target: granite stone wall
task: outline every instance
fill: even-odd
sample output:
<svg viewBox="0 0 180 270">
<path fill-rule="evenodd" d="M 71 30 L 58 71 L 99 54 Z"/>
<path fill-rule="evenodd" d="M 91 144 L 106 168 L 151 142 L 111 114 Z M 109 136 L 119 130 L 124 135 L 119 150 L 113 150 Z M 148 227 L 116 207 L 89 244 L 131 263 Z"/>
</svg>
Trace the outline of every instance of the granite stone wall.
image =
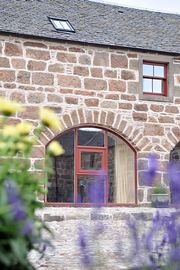
<svg viewBox="0 0 180 270">
<path fill-rule="evenodd" d="M 87 249 L 95 266 L 93 269 L 100 270 L 130 270 L 135 262 L 132 258 L 132 251 L 134 251 L 134 242 L 131 232 L 128 227 L 128 218 L 133 219 L 138 229 L 138 237 L 141 239 L 144 233 L 148 232 L 152 225 L 152 218 L 156 213 L 156 209 L 150 208 L 130 208 L 124 207 L 104 208 L 97 210 L 89 208 L 71 208 L 63 207 L 59 208 L 55 207 L 47 207 L 40 211 L 38 214 L 46 223 L 51 230 L 54 236 L 53 238 L 48 235 L 44 235 L 44 239 L 51 239 L 52 247 L 49 246 L 46 251 L 46 255 L 43 259 L 39 260 L 39 256 L 35 253 L 31 253 L 31 259 L 39 270 L 86 270 L 90 268 L 84 268 L 82 264 L 82 252 L 79 246 L 79 228 L 85 230 Z M 167 216 L 174 210 L 172 209 L 161 209 L 160 214 Z M 145 251 L 143 248 L 141 256 L 145 256 Z M 156 241 L 158 241 L 158 236 L 156 236 Z"/>
<path fill-rule="evenodd" d="M 26 120 L 38 126 L 38 108 L 44 106 L 54 109 L 62 123 L 62 129 L 55 133 L 47 128 L 38 143 L 34 148 L 30 162 L 30 171 L 37 173 L 41 177 L 43 173 L 45 145 L 64 130 L 81 125 L 96 125 L 113 131 L 128 141 L 137 152 L 138 204 L 147 205 L 150 201 L 151 188 L 145 186 L 143 179 L 143 171 L 147 169 L 148 165 L 147 155 L 155 151 L 161 164 L 155 182 L 168 184 L 165 170 L 171 151 L 180 140 L 180 56 L 150 53 L 96 46 L 80 45 L 73 43 L 63 43 L 38 39 L 28 39 L 17 37 L 0 35 L 0 96 L 23 103 L 26 108 L 25 112 L 18 113 L 9 121 L 11 124 Z M 168 97 L 147 96 L 142 94 L 142 59 L 150 59 L 169 62 Z"/>
</svg>

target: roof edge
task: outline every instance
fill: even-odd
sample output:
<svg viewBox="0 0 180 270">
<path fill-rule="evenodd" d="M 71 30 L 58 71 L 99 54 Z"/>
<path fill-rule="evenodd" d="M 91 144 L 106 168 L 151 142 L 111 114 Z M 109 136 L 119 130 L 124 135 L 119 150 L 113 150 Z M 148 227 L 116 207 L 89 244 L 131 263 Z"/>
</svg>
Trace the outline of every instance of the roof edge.
<svg viewBox="0 0 180 270">
<path fill-rule="evenodd" d="M 110 48 L 117 49 L 131 50 L 139 52 L 156 53 L 167 55 L 180 56 L 180 53 L 176 52 L 167 51 L 157 50 L 146 49 L 128 46 L 112 45 L 114 44 L 110 45 L 105 43 L 88 42 L 75 40 L 59 39 L 49 37 L 34 35 L 17 33 L 8 31 L 1 31 L 0 29 L 0 34 L 6 35 L 6 36 L 10 35 L 14 37 L 14 36 L 24 38 L 33 39 L 38 40 L 36 39 L 41 39 L 52 42 L 61 42 L 77 44 L 82 45 L 82 44 L 87 45 L 93 46 Z"/>
<path fill-rule="evenodd" d="M 103 0 L 84 0 L 92 3 L 93 3 L 114 6 L 121 8 L 125 8 L 138 10 L 143 11 L 151 12 L 160 13 L 171 15 L 179 15 L 180 17 L 180 12 L 176 12 L 174 11 L 168 12 L 168 10 L 164 10 L 158 9 L 157 10 L 152 8 L 152 9 L 147 8 L 139 6 L 132 6 L 125 4 L 121 4 L 116 2 L 112 2 L 107 0 L 106 2 Z"/>
</svg>

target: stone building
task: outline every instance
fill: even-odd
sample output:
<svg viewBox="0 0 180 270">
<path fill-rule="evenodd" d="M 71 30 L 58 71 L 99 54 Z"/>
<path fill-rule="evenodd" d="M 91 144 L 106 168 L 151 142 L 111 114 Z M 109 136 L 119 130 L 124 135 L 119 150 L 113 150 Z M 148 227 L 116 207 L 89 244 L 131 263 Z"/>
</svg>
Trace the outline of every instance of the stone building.
<svg viewBox="0 0 180 270">
<path fill-rule="evenodd" d="M 15 100 L 22 103 L 26 108 L 25 112 L 19 113 L 11 119 L 11 123 L 27 120 L 38 126 L 38 109 L 43 106 L 53 109 L 61 121 L 63 129 L 56 133 L 49 129 L 44 132 L 38 144 L 34 148 L 30 162 L 30 170 L 42 176 L 43 171 L 45 150 L 49 142 L 55 139 L 60 140 L 66 150 L 64 155 L 54 160 L 54 173 L 49 179 L 48 195 L 45 199 L 47 205 L 45 219 L 52 220 L 76 219 L 76 208 L 68 208 L 68 206 L 89 206 L 88 189 L 89 185 L 102 169 L 105 182 L 105 190 L 104 203 L 108 206 L 117 206 L 113 208 L 106 208 L 106 218 L 114 216 L 115 211 L 124 211 L 119 206 L 148 206 L 150 202 L 151 187 L 146 186 L 143 177 L 144 172 L 148 167 L 148 155 L 155 152 L 160 164 L 155 184 L 169 185 L 165 169 L 169 158 L 180 159 L 179 145 L 180 137 L 180 16 L 176 14 L 168 14 L 92 2 L 87 0 L 41 0 L 20 0 L 0 0 L 0 95 L 10 100 Z M 89 208 L 82 208 L 82 215 L 86 219 L 89 214 Z M 128 211 L 140 211 L 139 208 L 128 209 Z M 62 206 L 55 209 L 49 206 Z"/>
</svg>

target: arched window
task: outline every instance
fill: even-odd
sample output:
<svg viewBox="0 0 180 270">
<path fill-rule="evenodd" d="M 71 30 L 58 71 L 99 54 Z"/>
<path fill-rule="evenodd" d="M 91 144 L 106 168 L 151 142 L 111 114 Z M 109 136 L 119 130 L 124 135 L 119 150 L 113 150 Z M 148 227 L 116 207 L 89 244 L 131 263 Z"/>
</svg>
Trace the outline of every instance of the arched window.
<svg viewBox="0 0 180 270">
<path fill-rule="evenodd" d="M 175 205 L 177 204 L 178 205 L 180 201 L 179 198 L 180 194 L 179 193 L 179 182 L 180 180 L 178 176 L 180 172 L 180 142 L 178 142 L 175 147 L 174 147 L 170 153 L 170 161 L 172 162 L 172 166 L 173 166 L 171 170 L 172 176 L 170 178 L 170 193 L 171 203 Z"/>
<path fill-rule="evenodd" d="M 173 149 L 170 153 L 170 160 L 177 161 L 179 161 L 180 163 L 180 141 Z"/>
<path fill-rule="evenodd" d="M 62 145 L 66 153 L 53 159 L 53 174 L 49 178 L 47 199 L 47 203 L 51 204 L 86 205 L 91 204 L 90 198 L 88 194 L 89 185 L 96 179 L 97 181 L 99 173 L 104 179 L 105 186 L 104 199 L 104 205 L 132 205 L 136 204 L 136 166 L 135 161 L 136 161 L 134 149 L 125 142 L 122 138 L 107 130 L 96 127 L 78 127 L 65 132 L 56 138 Z"/>
</svg>

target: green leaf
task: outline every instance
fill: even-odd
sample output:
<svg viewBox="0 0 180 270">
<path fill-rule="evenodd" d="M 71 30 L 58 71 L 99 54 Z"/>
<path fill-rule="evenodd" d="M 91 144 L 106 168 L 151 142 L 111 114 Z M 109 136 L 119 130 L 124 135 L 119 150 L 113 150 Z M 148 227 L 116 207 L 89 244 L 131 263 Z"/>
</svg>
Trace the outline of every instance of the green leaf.
<svg viewBox="0 0 180 270">
<path fill-rule="evenodd" d="M 18 261 L 20 261 L 24 266 L 25 262 L 27 253 L 27 249 L 26 244 L 24 239 L 20 238 L 16 239 L 14 239 L 10 241 L 10 245 L 15 256 L 17 257 Z"/>
</svg>

